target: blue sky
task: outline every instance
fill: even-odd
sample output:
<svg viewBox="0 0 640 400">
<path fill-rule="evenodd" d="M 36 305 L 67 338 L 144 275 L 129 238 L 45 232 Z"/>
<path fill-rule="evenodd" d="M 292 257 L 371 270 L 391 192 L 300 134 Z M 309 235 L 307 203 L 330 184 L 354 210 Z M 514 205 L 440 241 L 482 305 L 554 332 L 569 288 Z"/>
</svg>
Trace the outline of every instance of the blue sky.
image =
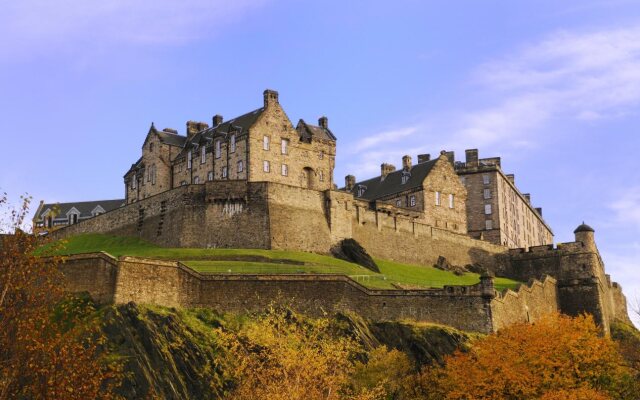
<svg viewBox="0 0 640 400">
<path fill-rule="evenodd" d="M 349 172 L 362 179 L 377 173 L 381 162 L 400 164 L 401 155 L 454 150 L 460 160 L 466 148 L 479 148 L 481 157 L 502 156 L 504 171 L 516 173 L 516 182 L 522 192 L 529 192 L 556 233 L 556 242 L 572 241 L 574 228 L 583 220 L 593 226 L 609 274 L 622 284 L 629 299 L 640 295 L 640 173 L 638 169 L 640 106 L 640 5 L 635 1 L 335 1 L 314 2 L 263 0 L 208 1 L 124 0 L 23 0 L 16 2 L 0 0 L 0 113 L 2 124 L 0 188 L 14 198 L 28 191 L 36 200 L 67 201 L 123 197 L 122 175 L 140 155 L 140 147 L 152 120 L 159 128 L 172 127 L 183 132 L 187 119 L 208 121 L 218 112 L 228 119 L 260 106 L 264 88 L 276 89 L 291 120 L 314 121 L 324 113 L 338 138 L 337 183 Z"/>
</svg>

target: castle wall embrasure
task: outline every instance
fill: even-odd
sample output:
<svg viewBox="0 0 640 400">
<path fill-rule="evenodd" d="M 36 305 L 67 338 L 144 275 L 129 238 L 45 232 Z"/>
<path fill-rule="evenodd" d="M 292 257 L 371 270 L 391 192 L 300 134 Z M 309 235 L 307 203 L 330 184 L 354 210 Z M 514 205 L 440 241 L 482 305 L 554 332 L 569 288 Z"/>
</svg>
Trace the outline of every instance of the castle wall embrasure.
<svg viewBox="0 0 640 400">
<path fill-rule="evenodd" d="M 86 291 L 99 302 L 120 304 L 132 301 L 141 304 L 152 304 L 170 307 L 207 307 L 226 312 L 249 312 L 265 310 L 275 302 L 281 302 L 309 315 L 322 316 L 327 313 L 351 311 L 374 320 L 394 320 L 407 319 L 444 324 L 464 330 L 489 333 L 516 322 L 533 321 L 548 312 L 555 311 L 552 300 L 556 282 L 551 278 L 522 287 L 516 292 L 509 291 L 502 295 L 495 292 L 491 278 L 483 278 L 479 284 L 468 286 L 446 286 L 442 289 L 412 290 L 369 290 L 344 275 L 253 275 L 231 274 L 200 274 L 179 263 L 130 257 L 113 258 L 103 253 L 72 256 L 62 267 L 70 291 Z"/>
</svg>

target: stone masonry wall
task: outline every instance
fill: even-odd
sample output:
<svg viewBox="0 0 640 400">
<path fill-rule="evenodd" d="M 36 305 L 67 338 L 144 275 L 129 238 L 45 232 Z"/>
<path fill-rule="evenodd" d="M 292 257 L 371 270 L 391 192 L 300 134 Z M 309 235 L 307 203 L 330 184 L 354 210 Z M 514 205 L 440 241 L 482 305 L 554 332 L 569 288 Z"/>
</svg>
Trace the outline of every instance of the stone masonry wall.
<svg viewBox="0 0 640 400">
<path fill-rule="evenodd" d="M 554 312 L 559 312 L 559 308 L 557 284 L 556 280 L 547 276 L 542 282 L 537 280 L 531 280 L 528 285 L 521 285 L 516 291 L 508 290 L 498 294 L 491 302 L 493 327 L 494 326 L 495 331 L 516 323 L 534 322 L 542 316 Z"/>
<path fill-rule="evenodd" d="M 445 324 L 463 330 L 487 333 L 495 331 L 516 322 L 534 321 L 545 313 L 556 311 L 555 282 L 551 277 L 542 282 L 536 281 L 529 286 L 523 286 L 516 292 L 508 291 L 503 294 L 496 294 L 491 278 L 483 278 L 479 284 L 468 286 L 446 286 L 442 289 L 412 290 L 371 290 L 342 275 L 316 275 L 300 274 L 276 275 L 200 274 L 179 263 L 122 256 L 117 260 L 103 253 L 73 256 L 63 265 L 67 286 L 72 291 L 87 291 L 99 302 L 155 304 L 170 307 L 206 307 L 225 312 L 248 312 L 264 310 L 275 302 L 283 303 L 309 315 L 317 316 L 340 311 L 351 311 L 373 320 L 391 320 L 408 319 Z"/>
</svg>

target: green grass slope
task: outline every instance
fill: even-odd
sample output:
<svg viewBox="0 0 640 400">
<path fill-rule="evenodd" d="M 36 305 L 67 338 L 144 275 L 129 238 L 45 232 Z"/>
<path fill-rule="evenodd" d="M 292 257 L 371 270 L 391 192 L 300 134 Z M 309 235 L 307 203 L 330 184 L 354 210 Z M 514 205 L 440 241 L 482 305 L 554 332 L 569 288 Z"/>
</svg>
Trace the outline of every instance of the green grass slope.
<svg viewBox="0 0 640 400">
<path fill-rule="evenodd" d="M 390 289 L 401 287 L 424 288 L 448 285 L 471 285 L 479 282 L 479 274 L 468 273 L 460 276 L 428 266 L 420 266 L 376 259 L 382 273 L 375 273 L 359 265 L 329 256 L 303 252 L 275 250 L 249 249 L 163 248 L 137 238 L 95 234 L 73 236 L 62 243 L 54 243 L 42 248 L 39 254 L 68 255 L 103 251 L 115 256 L 132 256 L 176 260 L 199 272 L 206 273 L 250 273 L 273 274 L 301 273 L 318 274 L 343 274 L 348 276 L 369 288 Z M 505 278 L 495 278 L 496 289 L 514 288 L 521 283 Z"/>
</svg>

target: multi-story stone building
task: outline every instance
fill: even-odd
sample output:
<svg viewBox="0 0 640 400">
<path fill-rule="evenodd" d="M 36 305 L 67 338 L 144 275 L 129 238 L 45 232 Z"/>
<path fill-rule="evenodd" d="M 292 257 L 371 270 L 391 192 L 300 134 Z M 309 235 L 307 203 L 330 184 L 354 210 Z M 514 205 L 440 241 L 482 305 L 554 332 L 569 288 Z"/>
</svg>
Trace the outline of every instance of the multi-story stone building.
<svg viewBox="0 0 640 400">
<path fill-rule="evenodd" d="M 175 129 L 158 130 L 152 125 L 142 146 L 142 156 L 124 176 L 126 199 L 128 204 L 180 186 L 191 184 L 203 184 L 207 181 L 220 181 L 239 180 L 251 182 L 272 182 L 323 191 L 333 188 L 333 171 L 335 163 L 336 139 L 328 127 L 328 119 L 321 116 L 316 127 L 302 120 L 294 127 L 279 103 L 277 91 L 265 90 L 262 107 L 225 122 L 220 115 L 213 116 L 211 128 L 207 123 L 191 121 L 187 122 L 186 136 L 180 136 Z"/>
<path fill-rule="evenodd" d="M 356 183 L 355 177 L 349 174 L 345 179 L 345 189 L 351 192 L 354 198 L 370 202 L 372 208 L 378 210 L 386 209 L 395 214 L 404 214 L 429 225 L 439 228 L 463 234 L 467 232 L 467 218 L 465 206 L 467 194 L 448 158 L 449 153 L 443 151 L 439 158 L 431 160 L 429 155 L 419 155 L 417 164 L 413 166 L 411 156 L 405 155 L 402 159 L 402 170 L 396 170 L 395 166 L 385 163 L 381 164 L 381 175 L 361 182 Z"/>
<path fill-rule="evenodd" d="M 485 240 L 512 248 L 528 247 L 549 244 L 553 243 L 553 232 L 542 217 L 542 209 L 532 207 L 530 194 L 522 194 L 515 185 L 515 177 L 511 174 L 505 174 L 501 168 L 501 161 L 499 157 L 479 159 L 477 149 L 465 150 L 466 156 L 465 162 L 455 162 L 455 169 L 467 191 L 467 218 L 468 234 L 472 237 Z"/>
<path fill-rule="evenodd" d="M 125 199 L 116 199 L 114 200 L 86 201 L 82 202 L 60 203 L 53 203 L 45 204 L 42 200 L 33 218 L 33 223 L 34 231 L 46 232 L 78 223 L 116 209 L 124 205 Z"/>
</svg>

